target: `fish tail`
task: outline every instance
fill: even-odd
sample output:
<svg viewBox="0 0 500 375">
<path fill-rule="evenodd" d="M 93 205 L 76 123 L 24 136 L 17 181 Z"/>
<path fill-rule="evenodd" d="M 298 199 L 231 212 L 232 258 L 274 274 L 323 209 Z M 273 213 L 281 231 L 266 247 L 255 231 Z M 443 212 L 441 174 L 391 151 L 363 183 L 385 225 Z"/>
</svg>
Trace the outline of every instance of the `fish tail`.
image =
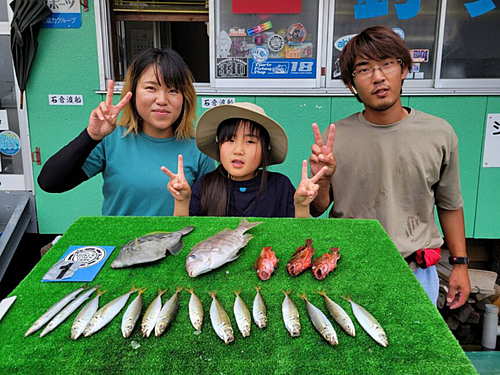
<svg viewBox="0 0 500 375">
<path fill-rule="evenodd" d="M 305 301 L 307 301 L 307 298 L 306 293 L 304 290 L 302 294 L 297 294 L 298 297 Z"/>
<path fill-rule="evenodd" d="M 186 227 L 180 230 L 180 232 L 183 234 L 181 235 L 185 235 L 191 232 L 195 227 L 193 226 L 190 226 Z"/>
<path fill-rule="evenodd" d="M 176 290 L 176 294 L 180 293 L 185 287 L 181 286 L 183 287 L 177 286 Z"/>
<path fill-rule="evenodd" d="M 131 292 L 135 292 L 140 291 L 140 288 L 135 287 L 135 284 L 133 284 L 130 290 Z"/>
<path fill-rule="evenodd" d="M 352 300 L 349 294 L 348 295 L 344 297 L 345 296 L 340 296 L 341 298 L 347 301 L 352 301 Z"/>
<path fill-rule="evenodd" d="M 170 288 L 167 288 L 163 290 L 162 291 L 159 287 L 158 292 L 158 293 L 160 296 L 167 292 L 169 289 Z"/>
<path fill-rule="evenodd" d="M 143 294 L 148 288 L 147 287 L 143 289 L 138 289 L 139 293 L 139 295 Z"/>
<path fill-rule="evenodd" d="M 280 291 L 286 296 L 290 296 L 290 295 L 292 291 L 292 289 L 291 289 L 287 291 L 283 290 Z"/>
<path fill-rule="evenodd" d="M 316 290 L 316 294 L 317 293 L 322 296 L 325 297 L 326 295 L 325 289 L 324 288 L 320 291 Z"/>
<path fill-rule="evenodd" d="M 243 218 L 240 223 L 239 225 L 239 229 L 244 229 L 245 231 L 250 229 L 261 224 L 263 222 L 251 222 L 253 223 L 248 222 L 247 218 Z"/>
<path fill-rule="evenodd" d="M 191 286 L 190 288 L 186 288 L 186 291 L 192 294 L 194 293 L 194 290 Z"/>
<path fill-rule="evenodd" d="M 213 298 L 215 298 L 217 295 L 218 291 L 216 290 L 217 291 L 211 292 L 209 290 L 208 294 Z"/>
<path fill-rule="evenodd" d="M 239 290 L 235 290 L 234 293 L 238 296 L 239 296 L 242 290 L 243 289 L 237 289 Z"/>
<path fill-rule="evenodd" d="M 100 296 L 106 293 L 108 291 L 104 291 L 99 288 L 97 291 L 97 296 Z"/>
<path fill-rule="evenodd" d="M 256 291 L 260 293 L 260 292 L 262 288 L 261 286 L 257 286 L 255 287 Z"/>
</svg>

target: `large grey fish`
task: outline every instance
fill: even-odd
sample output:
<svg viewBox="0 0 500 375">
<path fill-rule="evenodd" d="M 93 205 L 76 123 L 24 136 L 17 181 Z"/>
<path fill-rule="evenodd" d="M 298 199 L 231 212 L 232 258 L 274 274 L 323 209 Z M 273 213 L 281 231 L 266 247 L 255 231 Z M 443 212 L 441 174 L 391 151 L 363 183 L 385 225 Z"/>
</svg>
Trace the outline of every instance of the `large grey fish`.
<svg viewBox="0 0 500 375">
<path fill-rule="evenodd" d="M 164 306 L 159 313 L 155 327 L 155 336 L 158 337 L 162 335 L 176 317 L 179 306 L 179 301 L 178 294 L 182 291 L 183 287 L 177 287 L 176 291 L 172 297 L 166 302 Z"/>
<path fill-rule="evenodd" d="M 300 336 L 300 329 L 301 329 L 299 312 L 297 306 L 290 297 L 291 290 L 287 292 L 282 290 L 282 291 L 285 296 L 285 298 L 282 304 L 282 313 L 285 325 L 286 328 L 292 337 L 296 337 Z"/>
<path fill-rule="evenodd" d="M 253 301 L 253 307 L 252 311 L 254 320 L 257 326 L 262 329 L 266 327 L 268 319 L 267 318 L 267 308 L 264 300 L 260 292 L 261 287 L 255 287 L 257 292 L 255 297 Z"/>
<path fill-rule="evenodd" d="M 331 345 L 337 345 L 338 343 L 337 335 L 331 323 L 323 313 L 323 312 L 316 307 L 307 300 L 306 293 L 302 292 L 304 293 L 298 296 L 305 301 L 308 314 L 311 321 L 316 329 L 327 342 Z"/>
<path fill-rule="evenodd" d="M 197 331 L 201 331 L 202 326 L 203 322 L 203 308 L 202 303 L 198 296 L 195 294 L 193 288 L 187 290 L 191 295 L 189 303 L 189 315 L 191 322 L 193 326 Z"/>
<path fill-rule="evenodd" d="M 88 303 L 84 306 L 75 319 L 72 326 L 71 331 L 71 338 L 75 340 L 79 338 L 82 333 L 83 333 L 85 328 L 92 317 L 98 309 L 99 301 L 100 296 L 106 292 L 104 291 L 98 290 L 96 296 Z"/>
<path fill-rule="evenodd" d="M 56 328 L 70 315 L 88 299 L 93 293 L 97 289 L 98 288 L 94 287 L 82 293 L 59 312 L 48 324 L 45 328 L 40 335 L 41 338 Z"/>
<path fill-rule="evenodd" d="M 226 229 L 199 243 L 193 247 L 186 260 L 186 269 L 190 277 L 195 277 L 199 275 L 210 271 L 219 267 L 228 262 L 235 260 L 238 256 L 238 251 L 245 246 L 252 237 L 250 234 L 245 234 L 245 232 L 262 223 L 258 222 L 249 223 L 245 217 L 236 229 L 232 230 Z"/>
<path fill-rule="evenodd" d="M 239 291 L 235 291 L 236 297 L 234 307 L 234 314 L 236 319 L 237 325 L 243 337 L 246 337 L 250 335 L 251 327 L 251 316 L 247 306 L 243 299 L 240 297 L 241 290 L 237 290 Z"/>
<path fill-rule="evenodd" d="M 114 260 L 111 265 L 112 268 L 122 268 L 131 266 L 137 264 L 152 262 L 164 258 L 167 251 L 174 255 L 178 254 L 184 246 L 181 238 L 193 230 L 195 226 L 188 226 L 178 231 L 169 233 L 164 233 L 158 232 L 145 235 L 129 242 L 122 247 L 118 256 Z"/>
<path fill-rule="evenodd" d="M 352 309 L 355 316 L 358 321 L 365 331 L 378 343 L 384 347 L 388 347 L 388 341 L 387 336 L 385 332 L 380 324 L 367 310 L 353 301 L 352 301 L 350 297 L 341 297 L 343 298 L 351 303 Z"/>
<path fill-rule="evenodd" d="M 217 292 L 211 293 L 209 291 L 209 295 L 213 298 L 210 309 L 210 315 L 212 326 L 217 335 L 227 344 L 234 341 L 234 334 L 229 317 L 223 307 L 220 303 L 216 298 Z"/>
<path fill-rule="evenodd" d="M 26 337 L 33 333 L 42 327 L 46 323 L 50 320 L 58 313 L 71 301 L 76 298 L 79 293 L 85 289 L 83 286 L 75 291 L 65 296 L 65 297 L 55 304 L 37 319 L 35 322 L 28 330 L 25 334 L 25 338 Z"/>
<path fill-rule="evenodd" d="M 105 326 L 120 312 L 127 302 L 130 295 L 139 290 L 132 286 L 131 290 L 123 295 L 113 300 L 104 306 L 95 313 L 92 317 L 85 329 L 83 333 L 84 337 L 88 337 L 99 330 Z"/>
<path fill-rule="evenodd" d="M 324 297 L 325 304 L 330 314 L 346 333 L 354 337 L 355 335 L 355 327 L 351 319 L 344 309 L 327 296 L 325 290 L 317 291 L 317 293 Z"/>
<path fill-rule="evenodd" d="M 168 291 L 168 288 L 164 290 L 159 289 L 157 297 L 153 301 L 149 306 L 144 315 L 142 320 L 141 329 L 143 337 L 149 337 L 156 324 L 158 316 L 162 308 L 161 296 Z"/>
<path fill-rule="evenodd" d="M 140 289 L 138 295 L 130 304 L 127 308 L 123 316 L 122 321 L 121 330 L 124 338 L 129 337 L 133 330 L 140 316 L 142 309 L 142 295 L 146 290 L 147 288 L 143 289 Z"/>
</svg>

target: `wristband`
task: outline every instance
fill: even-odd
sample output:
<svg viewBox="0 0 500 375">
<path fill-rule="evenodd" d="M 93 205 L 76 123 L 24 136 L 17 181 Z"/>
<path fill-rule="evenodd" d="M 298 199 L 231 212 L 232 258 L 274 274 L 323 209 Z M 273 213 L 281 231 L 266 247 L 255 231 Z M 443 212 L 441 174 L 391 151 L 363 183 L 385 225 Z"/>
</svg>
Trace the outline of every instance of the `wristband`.
<svg viewBox="0 0 500 375">
<path fill-rule="evenodd" d="M 449 263 L 450 265 L 459 264 L 468 264 L 469 262 L 469 258 L 467 257 L 451 257 L 450 255 L 449 259 Z"/>
</svg>

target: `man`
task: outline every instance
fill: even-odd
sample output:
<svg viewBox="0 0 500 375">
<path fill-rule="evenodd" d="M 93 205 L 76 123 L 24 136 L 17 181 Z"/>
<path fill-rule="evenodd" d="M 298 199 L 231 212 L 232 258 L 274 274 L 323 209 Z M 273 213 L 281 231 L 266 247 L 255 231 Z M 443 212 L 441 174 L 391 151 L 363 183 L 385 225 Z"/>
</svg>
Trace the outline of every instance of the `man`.
<svg viewBox="0 0 500 375">
<path fill-rule="evenodd" d="M 325 165 L 328 169 L 321 181 L 319 193 L 311 205 L 311 214 L 319 216 L 334 202 L 329 216 L 337 218 L 353 218 L 378 219 L 410 266 L 432 301 L 436 305 L 439 287 L 437 272 L 434 265 L 439 259 L 442 239 L 434 219 L 434 206 L 436 204 L 440 223 L 452 258 L 453 268 L 449 278 L 449 290 L 446 304 L 452 309 L 463 306 L 470 292 L 470 284 L 468 276 L 463 213 L 463 204 L 459 182 L 458 141 L 453 129 L 445 120 L 402 105 L 400 97 L 404 80 L 411 65 L 411 57 L 408 49 L 398 35 L 388 28 L 379 26 L 366 29 L 350 40 L 340 55 L 341 79 L 364 106 L 364 111 L 344 119 L 326 129 L 322 138 L 317 124 L 313 124 L 315 142 L 310 159 L 311 171 L 314 175 Z"/>
</svg>

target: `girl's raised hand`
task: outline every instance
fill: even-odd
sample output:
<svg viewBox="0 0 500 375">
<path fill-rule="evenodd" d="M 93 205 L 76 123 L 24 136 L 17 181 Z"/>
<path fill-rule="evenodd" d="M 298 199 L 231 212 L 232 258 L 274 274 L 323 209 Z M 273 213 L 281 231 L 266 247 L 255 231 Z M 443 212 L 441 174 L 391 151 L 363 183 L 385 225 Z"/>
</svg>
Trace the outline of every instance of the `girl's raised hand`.
<svg viewBox="0 0 500 375">
<path fill-rule="evenodd" d="M 119 113 L 128 103 L 132 97 L 132 93 L 128 92 L 116 106 L 113 105 L 113 98 L 114 82 L 110 79 L 107 86 L 106 101 L 99 104 L 99 106 L 92 111 L 89 120 L 87 131 L 92 139 L 97 140 L 101 140 L 112 132 L 113 132 L 116 127 L 116 123 Z"/>
<path fill-rule="evenodd" d="M 185 201 L 190 199 L 191 193 L 191 189 L 184 175 L 183 166 L 183 156 L 179 154 L 178 159 L 178 172 L 176 175 L 163 165 L 161 169 L 170 179 L 167 188 L 174 198 L 175 200 L 180 202 Z"/>
<path fill-rule="evenodd" d="M 303 159 L 302 166 L 302 178 L 296 191 L 294 197 L 294 204 L 301 206 L 308 206 L 316 197 L 318 193 L 319 186 L 316 182 L 324 176 L 328 169 L 326 166 L 322 167 L 312 178 L 308 179 L 308 172 L 307 161 Z"/>
</svg>

